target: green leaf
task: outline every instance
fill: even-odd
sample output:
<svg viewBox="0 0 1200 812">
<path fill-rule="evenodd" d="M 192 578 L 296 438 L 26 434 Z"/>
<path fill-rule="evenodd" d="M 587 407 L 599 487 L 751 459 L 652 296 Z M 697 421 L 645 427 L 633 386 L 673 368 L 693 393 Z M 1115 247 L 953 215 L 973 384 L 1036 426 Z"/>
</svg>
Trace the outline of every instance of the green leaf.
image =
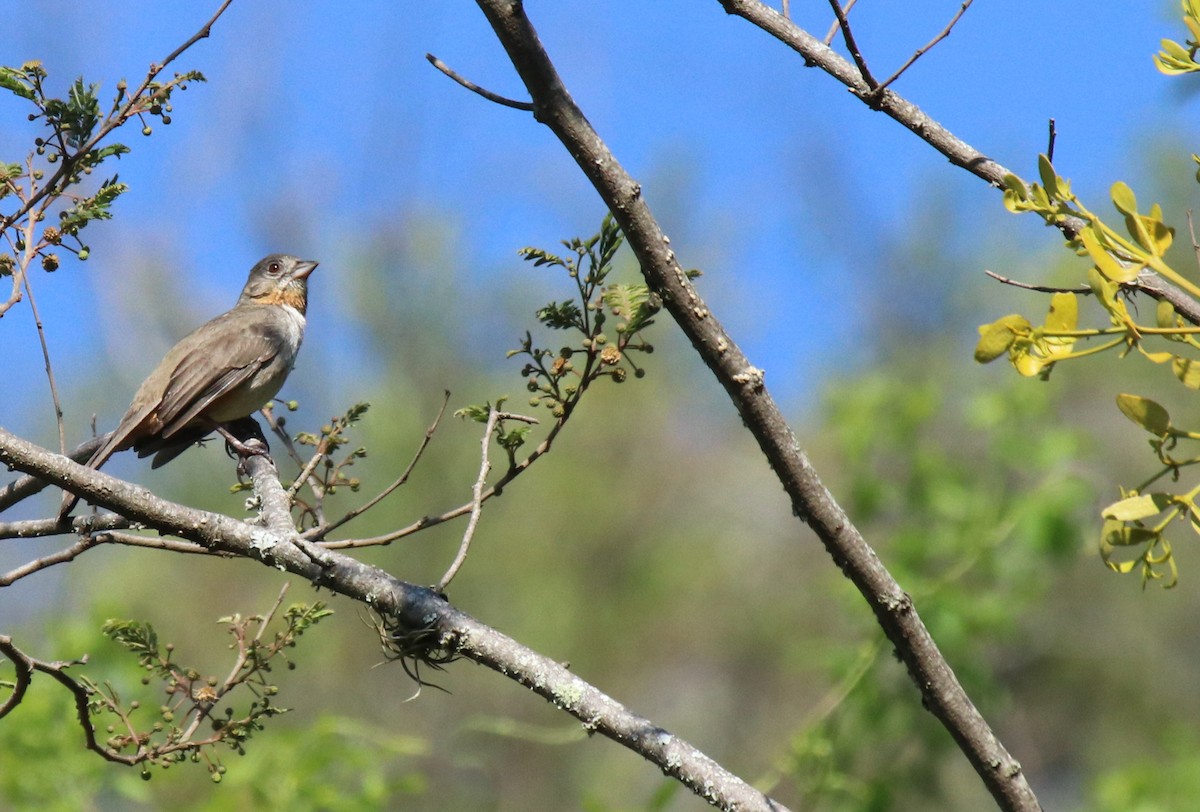
<svg viewBox="0 0 1200 812">
<path fill-rule="evenodd" d="M 615 284 L 608 287 L 603 291 L 603 300 L 614 316 L 620 320 L 615 328 L 618 333 L 633 333 L 643 328 L 658 309 L 656 301 L 652 301 L 648 286 L 643 283 L 633 283 L 629 284 Z"/>
<path fill-rule="evenodd" d="M 1113 519 L 1105 520 L 1102 536 L 1102 553 L 1104 547 L 1115 547 L 1130 546 L 1148 543 L 1157 539 L 1159 534 L 1148 528 L 1127 525 L 1120 521 Z M 1123 562 L 1131 565 L 1118 571 L 1125 572 L 1131 571 L 1135 562 Z"/>
<path fill-rule="evenodd" d="M 1117 295 L 1120 289 L 1118 285 L 1101 273 L 1097 266 L 1088 270 L 1088 283 L 1095 294 L 1099 303 L 1109 312 L 1114 321 L 1119 324 L 1128 320 L 1128 311 L 1124 302 L 1119 299 Z"/>
<path fill-rule="evenodd" d="M 1200 363 L 1194 360 L 1181 357 L 1176 357 L 1172 363 L 1172 368 L 1175 375 L 1187 388 L 1195 390 L 1200 389 Z"/>
<path fill-rule="evenodd" d="M 1103 510 L 1101 514 L 1103 518 L 1126 522 L 1140 520 L 1154 516 L 1173 505 L 1175 500 L 1174 495 L 1166 493 L 1153 493 L 1128 497 L 1110 505 Z"/>
<path fill-rule="evenodd" d="M 1038 158 L 1038 171 L 1043 186 L 1051 198 L 1058 197 L 1058 177 L 1047 155 L 1041 153 Z"/>
<path fill-rule="evenodd" d="M 1140 269 L 1136 266 L 1125 266 L 1118 262 L 1102 245 L 1096 236 L 1096 226 L 1092 224 L 1081 230 L 1078 237 L 1085 250 L 1096 266 L 1103 275 L 1114 282 L 1127 283 L 1135 280 Z"/>
<path fill-rule="evenodd" d="M 578 305 L 572 301 L 564 301 L 560 303 L 552 302 L 538 310 L 536 314 L 539 321 L 549 328 L 563 330 L 575 328 L 583 329 L 582 313 Z"/>
<path fill-rule="evenodd" d="M 1030 327 L 1029 321 L 1019 314 L 1011 314 L 987 325 L 983 325 L 978 328 L 981 337 L 974 352 L 974 359 L 979 363 L 989 363 L 1009 351 L 1018 336 L 1028 334 Z"/>
<path fill-rule="evenodd" d="M 31 100 L 34 99 L 34 91 L 26 82 L 21 79 L 23 75 L 20 71 L 7 67 L 0 67 L 0 87 L 8 90 L 17 96 Z"/>
<path fill-rule="evenodd" d="M 1052 295 L 1049 313 L 1045 325 L 1047 330 L 1056 332 L 1065 331 L 1072 331 L 1077 328 L 1078 318 L 1078 304 L 1076 294 L 1067 292 L 1060 292 Z"/>
<path fill-rule="evenodd" d="M 1140 396 L 1129 394 L 1118 394 L 1117 399 L 1117 405 L 1121 412 L 1132 421 L 1155 436 L 1162 437 L 1166 436 L 1172 427 L 1168 411 L 1155 401 Z"/>
<path fill-rule="evenodd" d="M 490 411 L 490 404 L 473 404 L 459 409 L 454 412 L 455 417 L 472 420 L 476 422 L 486 423 L 489 417 Z"/>
<path fill-rule="evenodd" d="M 1133 191 L 1128 185 L 1121 181 L 1116 181 L 1111 188 L 1111 196 L 1114 204 L 1118 210 L 1125 214 L 1137 214 L 1137 209 L 1136 198 Z"/>
<path fill-rule="evenodd" d="M 1156 325 L 1160 328 L 1169 328 L 1176 327 L 1178 320 L 1174 306 L 1169 302 L 1165 300 L 1160 300 L 1156 307 Z"/>
</svg>

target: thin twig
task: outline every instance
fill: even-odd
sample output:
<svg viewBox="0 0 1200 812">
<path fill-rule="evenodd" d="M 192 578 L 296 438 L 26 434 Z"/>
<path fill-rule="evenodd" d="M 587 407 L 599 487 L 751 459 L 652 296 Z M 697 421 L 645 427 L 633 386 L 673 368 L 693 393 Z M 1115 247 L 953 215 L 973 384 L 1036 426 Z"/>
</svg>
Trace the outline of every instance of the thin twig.
<svg viewBox="0 0 1200 812">
<path fill-rule="evenodd" d="M 831 46 L 832 42 L 840 27 L 838 20 L 835 18 L 828 31 L 823 41 L 826 46 Z M 843 8 L 844 15 L 848 15 L 858 0 L 849 0 Z M 784 16 L 790 18 L 790 16 L 785 12 Z"/>
<path fill-rule="evenodd" d="M 836 16 L 838 25 L 841 29 L 846 46 L 854 62 L 858 68 L 862 79 L 871 91 L 876 91 L 879 85 L 869 70 L 854 37 L 845 12 L 840 4 L 840 0 L 828 0 Z"/>
<path fill-rule="evenodd" d="M 1057 133 L 1056 130 L 1056 120 L 1051 117 L 1048 121 L 1048 137 L 1047 158 L 1050 163 L 1053 164 Z"/>
<path fill-rule="evenodd" d="M 1067 288 L 1059 287 L 1036 285 L 1015 280 L 1005 277 L 985 269 L 985 274 L 1004 284 L 1028 290 L 1045 293 L 1072 293 L 1084 295 L 1088 295 L 1095 292 L 1089 287 L 1085 286 Z"/>
<path fill-rule="evenodd" d="M 426 59 L 436 68 L 465 88 L 474 92 L 486 99 L 501 105 L 520 110 L 531 112 L 535 109 L 533 103 L 518 101 L 504 97 L 487 90 L 474 83 L 457 73 L 438 58 L 427 52 Z"/>
<path fill-rule="evenodd" d="M 209 549 L 189 541 L 155 536 L 146 536 L 128 532 L 116 531 L 106 531 L 97 534 L 97 538 L 102 541 L 128 546 L 156 549 L 179 553 L 206 555 L 224 557 L 232 557 L 229 553 Z"/>
<path fill-rule="evenodd" d="M 81 554 L 101 543 L 96 536 L 83 536 L 74 544 L 67 548 L 31 561 L 0 576 L 0 588 L 9 586 L 23 578 L 55 565 L 72 561 Z"/>
<path fill-rule="evenodd" d="M 321 542 L 321 546 L 329 550 L 350 549 L 377 546 L 383 546 L 432 526 L 440 524 L 470 513 L 473 505 L 473 500 L 435 516 L 425 516 L 407 526 L 379 536 L 357 539 L 326 541 Z M 568 411 L 558 419 L 542 441 L 525 459 L 509 468 L 496 482 L 482 493 L 482 501 L 486 501 L 502 492 L 505 487 L 531 466 L 540 458 L 550 451 L 554 441 L 573 411 L 573 405 L 577 400 L 568 405 Z M 585 376 L 579 392 L 582 392 L 587 380 Z"/>
<path fill-rule="evenodd" d="M 489 412 L 481 442 L 481 463 L 477 478 L 472 488 L 472 500 L 469 520 L 461 541 L 459 549 L 453 562 L 438 583 L 437 591 L 443 593 L 464 562 L 480 518 L 482 510 L 484 485 L 491 466 L 489 451 L 492 438 L 500 414 L 494 406 L 489 406 Z"/>
<path fill-rule="evenodd" d="M 1200 268 L 1200 242 L 1198 242 L 1193 219 L 1193 210 L 1188 208 L 1186 215 L 1190 238 L 1196 262 L 1198 268 Z"/>
<path fill-rule="evenodd" d="M 52 399 L 60 443 L 59 447 L 60 453 L 66 454 L 66 444 L 64 420 L 64 414 L 53 370 L 51 358 L 43 324 L 32 288 L 28 271 L 28 263 L 22 276 L 25 290 L 39 340 Z M 31 217 L 28 221 L 26 239 L 27 246 L 34 246 L 34 226 L 39 218 Z"/>
<path fill-rule="evenodd" d="M 317 445 L 316 449 L 307 463 L 303 467 L 287 492 L 289 500 L 294 500 L 299 491 L 308 479 L 313 476 L 316 468 L 322 460 L 328 457 L 328 438 L 323 438 Z"/>
<path fill-rule="evenodd" d="M 434 420 L 427 428 L 420 444 L 408 465 L 399 477 L 374 497 L 359 507 L 351 509 L 339 519 L 322 527 L 314 529 L 303 535 L 313 541 L 319 541 L 325 538 L 329 533 L 346 524 L 371 509 L 407 482 L 429 444 L 445 413 L 451 394 L 449 390 L 445 390 L 443 402 Z"/>
<path fill-rule="evenodd" d="M 33 671 L 45 673 L 66 687 L 74 695 L 77 718 L 84 733 L 87 748 L 110 761 L 130 765 L 137 763 L 135 756 L 122 756 L 101 745 L 96 738 L 95 730 L 91 722 L 90 698 L 92 693 L 89 688 L 67 675 L 65 669 L 72 666 L 86 664 L 86 657 L 73 661 L 46 662 L 30 657 L 13 644 L 11 637 L 0 635 L 0 652 L 9 658 L 17 668 L 18 679 L 14 692 L 0 709 L 0 719 L 18 705 L 32 680 Z"/>
<path fill-rule="evenodd" d="M 972 4 L 974 0 L 964 0 L 959 9 L 944 29 L 930 41 L 920 48 L 892 75 L 875 89 L 876 94 L 881 92 L 896 80 L 922 56 L 950 34 L 953 28 Z"/>
</svg>

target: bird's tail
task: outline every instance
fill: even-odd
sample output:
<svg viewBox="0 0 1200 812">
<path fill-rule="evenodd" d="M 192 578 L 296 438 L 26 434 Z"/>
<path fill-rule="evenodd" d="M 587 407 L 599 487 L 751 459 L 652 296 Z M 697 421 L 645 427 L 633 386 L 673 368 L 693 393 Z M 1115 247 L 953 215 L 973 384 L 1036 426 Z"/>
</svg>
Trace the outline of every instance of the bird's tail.
<svg viewBox="0 0 1200 812">
<path fill-rule="evenodd" d="M 93 470 L 98 470 L 117 450 L 123 437 L 114 432 L 108 435 L 84 465 Z M 80 497 L 68 491 L 64 491 L 57 519 L 59 523 L 63 523 L 78 502 Z"/>
</svg>

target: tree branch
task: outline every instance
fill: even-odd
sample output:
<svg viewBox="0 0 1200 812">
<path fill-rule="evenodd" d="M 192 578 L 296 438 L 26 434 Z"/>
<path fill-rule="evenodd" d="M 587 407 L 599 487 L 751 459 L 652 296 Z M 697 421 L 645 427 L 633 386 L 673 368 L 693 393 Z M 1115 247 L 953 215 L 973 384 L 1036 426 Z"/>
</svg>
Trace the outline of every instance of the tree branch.
<svg viewBox="0 0 1200 812">
<path fill-rule="evenodd" d="M 637 257 L 649 287 L 654 291 L 729 395 L 791 499 L 794 512 L 814 530 L 836 563 L 862 593 L 921 693 L 925 706 L 944 724 L 1000 806 L 1011 811 L 1040 809 L 1017 761 L 1004 748 L 966 694 L 920 618 L 909 596 L 902 590 L 820 480 L 764 384 L 764 371 L 752 366 L 694 288 L 641 195 L 641 188 L 623 169 L 568 93 L 518 1 L 510 0 L 476 0 L 534 100 L 536 119 L 550 128 L 567 149 L 616 218 Z M 1002 167 L 976 154 L 962 157 L 962 164 L 1003 177 Z M 861 93 L 870 93 L 851 65 L 838 58 L 847 83 Z M 812 50 L 828 64 L 835 54 L 802 31 Z M 778 12 L 769 11 L 782 24 L 800 31 Z M 886 90 L 882 98 L 895 107 L 895 96 Z M 727 8 L 747 4 L 726 0 Z M 925 128 L 938 126 L 924 116 Z"/>
<path fill-rule="evenodd" d="M 727 13 L 747 20 L 798 53 L 808 65 L 818 67 L 843 84 L 873 109 L 883 112 L 926 142 L 951 162 L 999 189 L 1005 176 L 1014 173 L 961 140 L 915 105 L 886 87 L 877 94 L 862 80 L 855 66 L 781 14 L 758 0 L 718 0 Z M 1158 300 L 1170 301 L 1180 315 L 1193 324 L 1200 325 L 1200 304 L 1185 292 L 1152 272 L 1142 272 L 1132 287 Z M 1073 239 L 1083 224 L 1078 218 L 1066 218 L 1058 223 L 1058 228 L 1069 239 Z"/>
<path fill-rule="evenodd" d="M 883 90 L 894 82 L 922 56 L 944 39 L 950 35 L 954 27 L 972 4 L 974 0 L 963 0 L 957 12 L 943 30 L 927 43 L 921 47 L 887 79 L 876 88 L 876 92 Z"/>
<path fill-rule="evenodd" d="M 688 743 L 631 711 L 559 664 L 461 612 L 432 590 L 399 580 L 384 571 L 328 550 L 319 564 L 297 542 L 303 541 L 288 523 L 283 527 L 277 496 L 285 493 L 269 459 L 251 456 L 245 463 L 262 503 L 266 527 L 169 502 L 141 487 L 74 463 L 0 428 L 0 464 L 29 473 L 155 530 L 183 538 L 212 551 L 258 560 L 272 567 L 292 573 L 370 607 L 404 628 L 428 634 L 438 648 L 480 663 L 525 686 L 584 723 L 588 730 L 605 736 L 634 751 L 705 798 L 727 808 L 784 812 L 783 808 Z"/>
</svg>

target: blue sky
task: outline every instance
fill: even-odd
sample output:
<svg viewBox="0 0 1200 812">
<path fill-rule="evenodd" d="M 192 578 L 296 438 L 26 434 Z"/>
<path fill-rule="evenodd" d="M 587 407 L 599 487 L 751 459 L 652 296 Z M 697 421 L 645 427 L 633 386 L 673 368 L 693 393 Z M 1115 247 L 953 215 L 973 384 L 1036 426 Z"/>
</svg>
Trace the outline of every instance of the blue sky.
<svg viewBox="0 0 1200 812">
<path fill-rule="evenodd" d="M 277 249 L 318 259 L 310 335 L 300 366 L 315 373 L 352 351 L 369 360 L 389 349 L 359 345 L 335 285 L 366 238 L 416 222 L 445 222 L 466 280 L 490 284 L 519 267 L 515 250 L 593 231 L 603 209 L 560 145 L 527 114 L 501 108 L 460 89 L 425 63 L 426 51 L 495 92 L 520 98 L 524 91 L 477 7 L 470 3 L 289 3 L 236 1 L 206 39 L 175 64 L 201 70 L 210 79 L 178 97 L 173 124 L 147 139 L 133 132 L 122 136 L 135 150 L 116 167 L 133 190 L 118 203 L 118 220 L 88 228 L 93 259 L 34 279 L 63 385 L 80 384 L 98 358 L 128 372 L 114 383 L 110 423 L 170 340 L 231 304 L 250 264 Z M 641 181 L 685 265 L 703 267 L 702 292 L 786 403 L 803 403 L 870 315 L 857 305 L 872 282 L 862 248 L 902 233 L 934 184 L 951 188 L 961 233 L 930 235 L 959 245 L 996 241 L 1033 252 L 1056 247 L 1054 235 L 1000 214 L 999 196 L 956 169 L 900 126 L 856 102 L 844 89 L 746 22 L 726 15 L 715 2 L 529 2 L 525 5 L 574 96 L 627 169 Z M 976 2 L 950 36 L 893 86 L 965 140 L 1018 172 L 1031 174 L 1051 116 L 1058 120 L 1058 165 L 1097 202 L 1117 177 L 1137 187 L 1148 163 L 1137 147 L 1150 124 L 1171 132 L 1192 129 L 1196 108 L 1149 60 L 1162 36 L 1183 37 L 1174 4 L 1098 3 L 1068 15 L 1058 3 Z M 128 1 L 81 4 L 11 3 L 0 58 L 5 65 L 40 57 L 58 89 L 81 73 L 110 92 L 118 77 L 133 79 L 197 29 L 217 3 Z M 944 26 L 959 4 L 947 0 L 878 4 L 863 0 L 851 16 L 862 47 L 876 73 L 885 75 Z M 29 314 L 19 307 L 0 323 L 13 385 L 0 391 L 0 424 L 32 418 L 43 440 L 53 422 Z M 178 335 L 141 323 L 130 290 L 158 271 L 180 324 Z M 0 98 L 0 158 L 19 161 L 36 132 L 14 100 Z M 826 2 L 792 0 L 795 19 L 822 36 L 831 19 Z M 406 278 L 395 278 L 394 295 L 406 296 Z M 839 190 L 835 200 L 819 197 L 830 182 Z"/>
</svg>

